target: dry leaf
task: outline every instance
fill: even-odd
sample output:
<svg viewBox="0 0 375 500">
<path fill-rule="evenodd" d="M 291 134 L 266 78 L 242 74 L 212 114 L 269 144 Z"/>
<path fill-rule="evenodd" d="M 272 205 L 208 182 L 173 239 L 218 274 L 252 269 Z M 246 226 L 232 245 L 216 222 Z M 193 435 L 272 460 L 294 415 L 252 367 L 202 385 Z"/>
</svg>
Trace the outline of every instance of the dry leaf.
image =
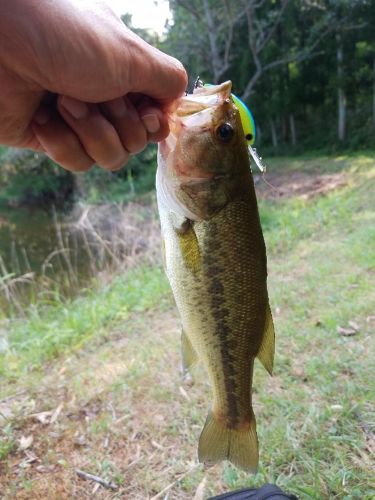
<svg viewBox="0 0 375 500">
<path fill-rule="evenodd" d="M 156 442 L 157 441 L 152 440 L 151 443 L 154 447 L 162 451 L 166 450 L 165 449 L 163 446 Z"/>
<path fill-rule="evenodd" d="M 348 323 L 350 327 L 357 331 L 358 333 L 360 329 L 359 324 L 354 321 L 350 320 Z"/>
<path fill-rule="evenodd" d="M 60 414 L 63 407 L 63 403 L 61 403 L 55 410 L 52 415 L 50 421 L 51 424 L 55 423 L 57 420 Z"/>
<path fill-rule="evenodd" d="M 52 414 L 52 412 L 50 411 L 43 411 L 45 412 L 35 413 L 30 415 L 30 417 L 35 418 L 41 423 L 44 425 L 48 424 L 50 419 L 50 417 Z"/>
<path fill-rule="evenodd" d="M 179 386 L 179 391 L 182 396 L 188 401 L 190 401 L 191 400 L 189 396 L 185 390 L 182 386 Z"/>
<path fill-rule="evenodd" d="M 44 465 L 40 465 L 36 467 L 36 470 L 40 473 L 48 473 L 53 471 L 55 467 L 54 465 L 47 465 L 49 466 Z"/>
<path fill-rule="evenodd" d="M 93 488 L 92 493 L 93 494 L 95 494 L 100 487 L 100 484 L 98 483 L 96 483 Z"/>
<path fill-rule="evenodd" d="M 73 441 L 76 446 L 85 446 L 87 444 L 87 440 L 85 436 L 82 434 L 74 437 Z"/>
<path fill-rule="evenodd" d="M 33 442 L 33 436 L 31 435 L 26 437 L 22 435 L 19 441 L 19 449 L 21 450 L 25 450 L 30 447 Z"/>
<path fill-rule="evenodd" d="M 339 404 L 333 404 L 332 406 L 331 404 L 331 409 L 334 411 L 341 411 L 343 410 L 343 406 Z"/>
<path fill-rule="evenodd" d="M 19 468 L 24 469 L 29 468 L 31 464 L 36 462 L 39 461 L 38 457 L 28 450 L 25 450 L 25 457 L 18 465 Z"/>
<path fill-rule="evenodd" d="M 206 485 L 207 481 L 207 477 L 205 475 L 202 480 L 199 484 L 194 496 L 193 500 L 204 500 Z"/>
<path fill-rule="evenodd" d="M 359 331 L 351 327 L 349 329 L 348 327 L 346 328 L 339 326 L 337 326 L 337 331 L 340 335 L 345 336 L 353 336 L 357 334 L 358 332 Z"/>
</svg>

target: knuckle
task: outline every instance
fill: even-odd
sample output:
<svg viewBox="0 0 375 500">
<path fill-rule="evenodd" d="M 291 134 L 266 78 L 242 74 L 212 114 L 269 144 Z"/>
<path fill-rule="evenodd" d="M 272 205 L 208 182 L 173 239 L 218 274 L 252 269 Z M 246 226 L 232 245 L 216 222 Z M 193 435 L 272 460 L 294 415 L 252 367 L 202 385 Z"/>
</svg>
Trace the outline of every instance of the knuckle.
<svg viewBox="0 0 375 500">
<path fill-rule="evenodd" d="M 130 138 L 130 137 L 126 138 L 122 141 L 125 148 L 130 154 L 136 154 L 144 150 L 147 144 L 147 136 L 145 130 L 142 134 L 138 134 L 138 136 Z"/>
<path fill-rule="evenodd" d="M 127 161 L 128 161 L 129 155 L 128 153 L 124 153 L 121 157 L 111 161 L 104 161 L 100 163 L 100 166 L 104 169 L 113 171 L 121 169 L 122 167 L 126 165 Z"/>
<path fill-rule="evenodd" d="M 147 141 L 142 141 L 142 143 L 140 142 L 132 145 L 128 147 L 127 148 L 130 154 L 137 154 L 144 150 L 147 144 Z"/>
</svg>

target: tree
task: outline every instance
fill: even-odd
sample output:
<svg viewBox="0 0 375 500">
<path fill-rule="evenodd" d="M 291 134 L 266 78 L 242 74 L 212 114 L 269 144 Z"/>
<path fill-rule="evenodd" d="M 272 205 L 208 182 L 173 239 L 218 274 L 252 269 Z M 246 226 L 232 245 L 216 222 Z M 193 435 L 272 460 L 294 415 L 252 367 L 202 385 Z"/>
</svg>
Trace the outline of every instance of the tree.
<svg viewBox="0 0 375 500">
<path fill-rule="evenodd" d="M 296 147 L 298 141 L 308 145 L 330 146 L 335 142 L 336 118 L 340 131 L 338 135 L 344 145 L 348 144 L 347 138 L 361 137 L 367 141 L 374 140 L 363 132 L 364 126 L 359 120 L 354 135 L 352 129 L 357 120 L 352 121 L 353 113 L 357 116 L 358 103 L 372 102 L 373 120 L 375 124 L 375 85 L 374 81 L 375 55 L 372 51 L 375 21 L 369 22 L 375 15 L 374 0 L 239 0 L 235 2 L 228 0 L 170 0 L 174 22 L 169 28 L 166 40 L 162 44 L 163 49 L 181 59 L 194 79 L 199 74 L 204 81 L 216 83 L 229 79 L 233 81 L 235 93 L 249 104 L 261 126 L 265 143 L 272 142 L 275 147 L 287 142 Z M 371 69 L 364 66 L 371 56 Z M 364 89 L 358 86 L 359 82 L 364 82 Z"/>
</svg>

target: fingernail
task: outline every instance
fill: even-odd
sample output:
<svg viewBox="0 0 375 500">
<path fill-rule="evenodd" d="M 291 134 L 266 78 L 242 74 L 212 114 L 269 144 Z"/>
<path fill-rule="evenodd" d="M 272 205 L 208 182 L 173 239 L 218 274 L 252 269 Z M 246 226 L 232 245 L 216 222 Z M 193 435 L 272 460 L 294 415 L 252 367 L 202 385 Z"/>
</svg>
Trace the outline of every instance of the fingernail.
<svg viewBox="0 0 375 500">
<path fill-rule="evenodd" d="M 61 105 L 65 108 L 68 113 L 72 115 L 75 119 L 81 119 L 85 118 L 88 114 L 88 107 L 84 102 L 68 97 L 64 96 L 61 100 Z"/>
<path fill-rule="evenodd" d="M 48 109 L 44 108 L 40 108 L 34 115 L 33 120 L 39 125 L 44 125 L 48 122 L 50 117 L 50 113 Z"/>
<path fill-rule="evenodd" d="M 142 122 L 144 123 L 146 130 L 150 133 L 155 133 L 159 131 L 160 127 L 160 122 L 158 116 L 154 114 L 147 114 L 149 115 L 144 115 L 142 118 Z"/>
</svg>

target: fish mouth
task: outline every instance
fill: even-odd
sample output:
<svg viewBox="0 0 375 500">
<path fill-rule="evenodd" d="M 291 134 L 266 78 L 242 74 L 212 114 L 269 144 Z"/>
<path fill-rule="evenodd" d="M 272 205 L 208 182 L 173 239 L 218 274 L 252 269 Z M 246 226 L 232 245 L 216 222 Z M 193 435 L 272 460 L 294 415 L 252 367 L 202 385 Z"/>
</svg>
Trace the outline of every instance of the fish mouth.
<svg viewBox="0 0 375 500">
<path fill-rule="evenodd" d="M 178 139 L 185 128 L 196 127 L 202 132 L 210 128 L 216 108 L 225 102 L 231 101 L 231 97 L 232 81 L 227 81 L 219 85 L 206 86 L 195 88 L 192 94 L 188 94 L 180 98 L 176 103 L 174 111 L 170 113 L 168 120 L 170 131 L 169 137 L 159 143 L 159 153 L 162 158 L 166 160 L 170 151 L 174 151 Z"/>
<path fill-rule="evenodd" d="M 170 130 L 172 134 L 178 137 L 184 127 L 209 127 L 214 113 L 218 106 L 231 100 L 232 81 L 227 81 L 219 85 L 205 86 L 194 89 L 193 93 L 180 98 L 177 105 L 176 110 L 170 117 Z"/>
</svg>

